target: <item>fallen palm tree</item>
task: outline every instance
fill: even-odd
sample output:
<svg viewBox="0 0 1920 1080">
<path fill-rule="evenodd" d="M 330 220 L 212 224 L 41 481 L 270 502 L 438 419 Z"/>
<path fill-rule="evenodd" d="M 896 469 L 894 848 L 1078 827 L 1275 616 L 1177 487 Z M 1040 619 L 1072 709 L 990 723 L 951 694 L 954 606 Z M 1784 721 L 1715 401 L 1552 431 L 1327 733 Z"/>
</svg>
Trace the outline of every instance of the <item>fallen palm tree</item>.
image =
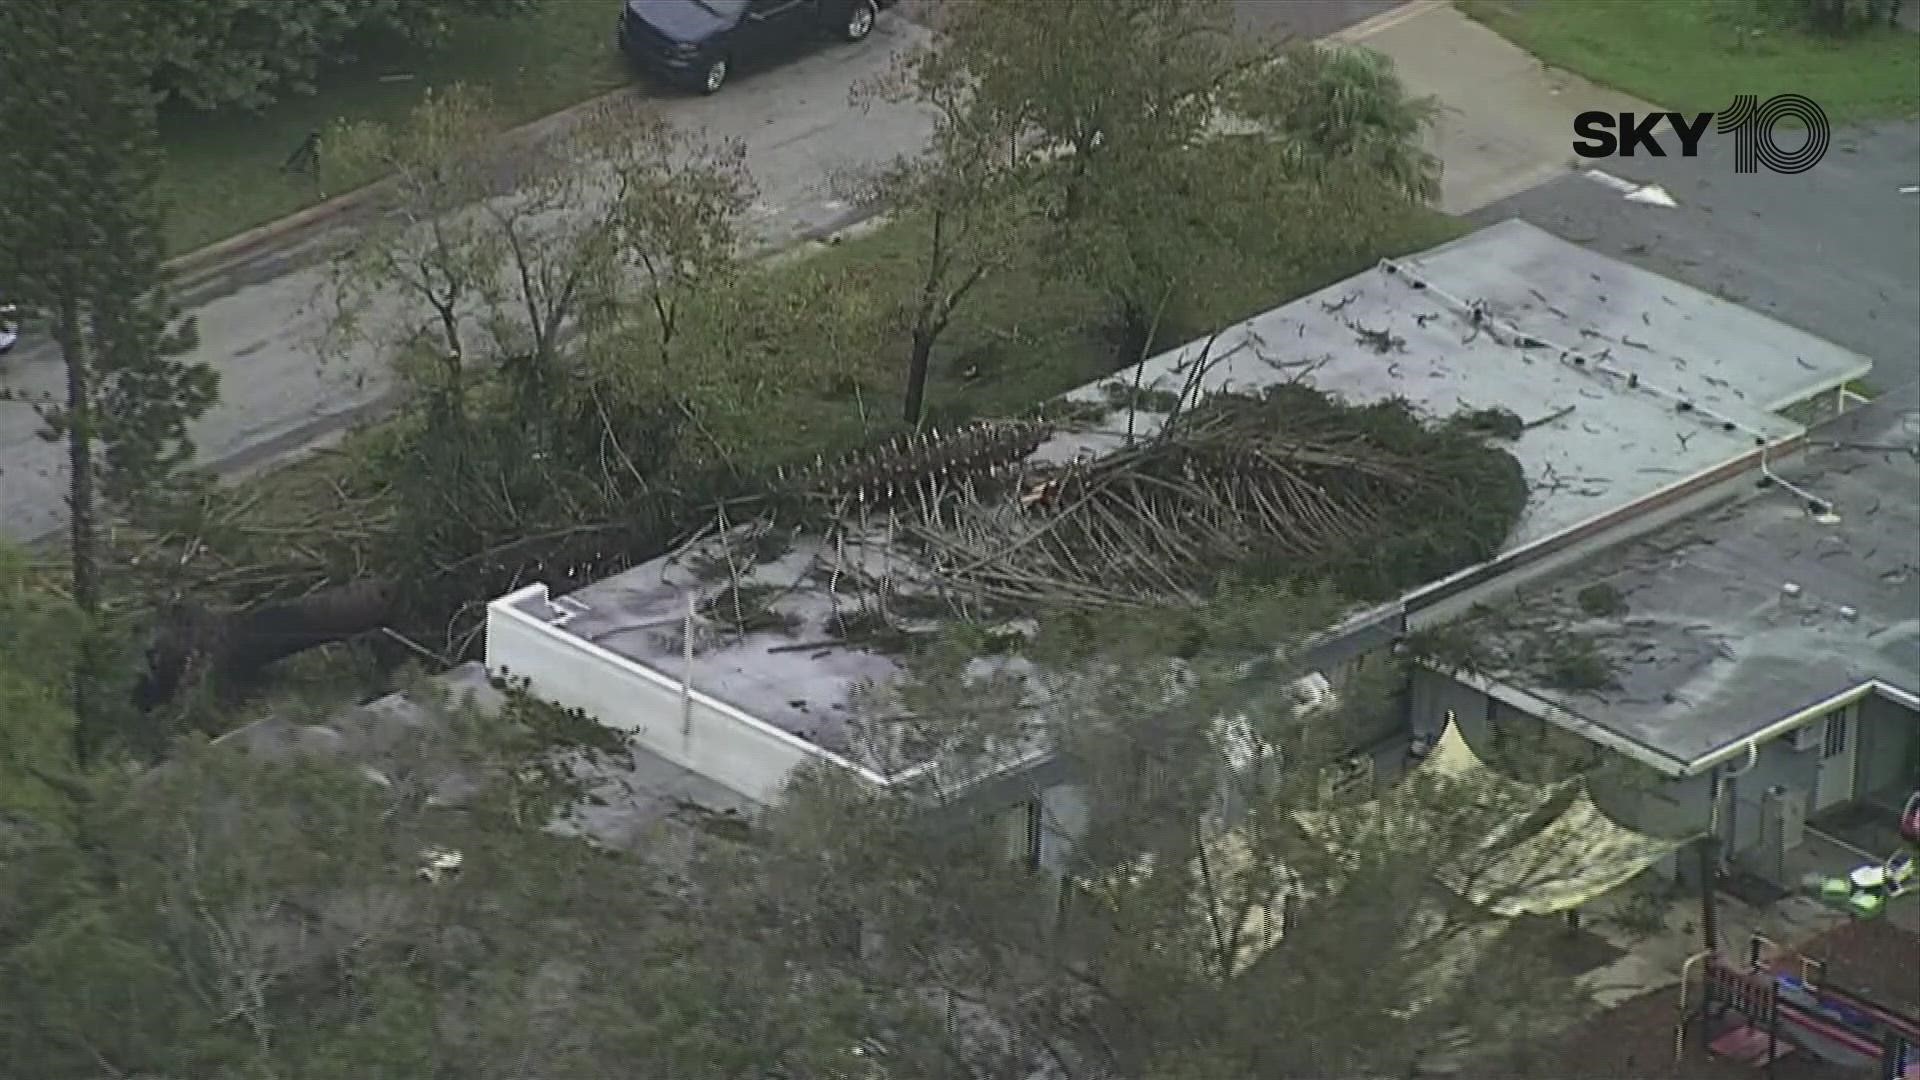
<svg viewBox="0 0 1920 1080">
<path fill-rule="evenodd" d="M 1426 424 L 1401 402 L 1351 408 L 1296 383 L 1253 394 L 1217 393 L 1167 418 L 1152 435 L 1060 465 L 1032 463 L 962 474 L 942 455 L 938 470 L 915 478 L 891 469 L 886 500 L 858 498 L 855 515 L 839 527 L 871 533 L 880 514 L 890 534 L 918 549 L 926 580 L 971 609 L 1052 604 L 1099 607 L 1159 604 L 1203 595 L 1223 573 L 1233 571 L 1268 580 L 1327 581 L 1353 599 L 1375 599 L 1485 559 L 1498 551 L 1525 504 L 1526 485 L 1516 460 L 1488 441 L 1486 417 Z"/>
</svg>

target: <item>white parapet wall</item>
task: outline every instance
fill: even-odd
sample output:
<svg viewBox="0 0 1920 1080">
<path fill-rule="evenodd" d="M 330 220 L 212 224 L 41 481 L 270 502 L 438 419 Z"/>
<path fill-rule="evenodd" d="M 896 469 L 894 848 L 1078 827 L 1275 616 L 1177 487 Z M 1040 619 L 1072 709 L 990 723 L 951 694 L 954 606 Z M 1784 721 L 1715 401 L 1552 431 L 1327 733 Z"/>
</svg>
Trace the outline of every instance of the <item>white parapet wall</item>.
<svg viewBox="0 0 1920 1080">
<path fill-rule="evenodd" d="M 489 603 L 485 633 L 485 665 L 490 675 L 525 685 L 532 694 L 555 705 L 580 710 L 608 726 L 629 733 L 638 746 L 766 806 L 778 802 L 789 776 L 806 761 L 820 761 L 842 768 L 877 786 L 909 782 L 920 770 L 890 779 L 702 693 L 682 686 L 681 682 L 572 634 L 535 612 L 562 612 L 551 604 L 547 586 L 536 583 Z"/>
</svg>

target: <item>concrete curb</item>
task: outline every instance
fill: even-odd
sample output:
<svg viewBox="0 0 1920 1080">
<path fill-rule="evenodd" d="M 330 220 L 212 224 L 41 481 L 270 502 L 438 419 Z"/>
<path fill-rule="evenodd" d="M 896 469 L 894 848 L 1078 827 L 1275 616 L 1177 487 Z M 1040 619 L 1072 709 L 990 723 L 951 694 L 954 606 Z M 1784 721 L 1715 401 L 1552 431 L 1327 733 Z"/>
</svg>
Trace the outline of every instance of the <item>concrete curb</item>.
<svg viewBox="0 0 1920 1080">
<path fill-rule="evenodd" d="M 355 210 L 370 204 L 392 181 L 384 177 L 334 197 L 167 261 L 164 266 L 177 283 L 217 272 L 220 268 L 258 253 L 261 249 L 279 244 L 295 234 L 323 227 Z M 500 132 L 494 139 L 504 150 L 536 142 L 571 123 L 577 118 L 625 94 L 636 93 L 636 84 L 629 84 Z"/>
<path fill-rule="evenodd" d="M 1399 24 L 1438 8 L 1447 6 L 1452 0 L 1411 0 L 1391 10 L 1372 17 L 1330 35 L 1330 40 L 1346 43 L 1357 43 Z"/>
</svg>

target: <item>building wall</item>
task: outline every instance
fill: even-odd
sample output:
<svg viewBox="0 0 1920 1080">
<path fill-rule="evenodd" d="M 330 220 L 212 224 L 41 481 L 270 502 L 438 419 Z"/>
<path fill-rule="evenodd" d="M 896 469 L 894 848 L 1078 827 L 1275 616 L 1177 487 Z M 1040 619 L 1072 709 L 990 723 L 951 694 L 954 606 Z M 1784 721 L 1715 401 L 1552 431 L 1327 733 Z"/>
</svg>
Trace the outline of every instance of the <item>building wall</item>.
<svg viewBox="0 0 1920 1080">
<path fill-rule="evenodd" d="M 1860 754 L 1856 795 L 1878 795 L 1882 801 L 1901 802 L 1912 791 L 1920 788 L 1920 715 L 1900 704 L 1875 694 L 1860 702 Z"/>
<path fill-rule="evenodd" d="M 1436 739 L 1444 730 L 1450 716 L 1459 722 L 1463 735 L 1471 742 L 1486 738 L 1485 727 L 1492 703 L 1487 695 L 1444 674 L 1416 665 L 1411 677 L 1408 695 L 1408 724 L 1412 734 Z"/>
<path fill-rule="evenodd" d="M 1619 824 L 1656 835 L 1683 836 L 1715 827 L 1723 857 L 1735 866 L 1784 886 L 1791 885 L 1787 853 L 1803 842 L 1806 820 L 1812 816 L 1822 768 L 1821 734 L 1829 717 L 1823 714 L 1803 724 L 1805 749 L 1795 748 L 1791 731 L 1760 745 L 1750 766 L 1743 756 L 1703 774 L 1675 779 L 1641 778 L 1596 782 L 1589 788 L 1598 807 Z M 1920 714 L 1875 694 L 1857 702 L 1854 801 L 1869 798 L 1898 805 L 1920 784 Z M 1536 733 L 1544 722 L 1443 674 L 1422 668 L 1415 671 L 1409 691 L 1409 721 L 1414 732 L 1437 735 L 1451 718 L 1476 751 L 1487 755 L 1497 744 L 1498 733 Z M 1671 857 L 1657 869 L 1669 876 L 1688 870 Z"/>
<path fill-rule="evenodd" d="M 778 801 L 793 770 L 808 762 L 827 762 L 850 770 L 877 783 L 883 782 L 871 772 L 695 690 L 685 695 L 677 681 L 573 637 L 515 606 L 529 595 L 545 599 L 544 585 L 490 603 L 485 631 L 485 663 L 489 674 L 513 681 L 524 680 L 531 694 L 564 708 L 578 709 L 607 726 L 629 733 L 640 747 L 766 806 Z"/>
<path fill-rule="evenodd" d="M 1041 845 L 1039 856 L 1041 868 L 1055 874 L 1064 874 L 1068 869 L 1075 837 L 1084 835 L 1088 824 L 1089 809 L 1083 789 L 1075 785 L 1062 784 L 1041 792 Z"/>
<path fill-rule="evenodd" d="M 1083 791 L 1075 785 L 1062 784 L 1038 792 L 1011 804 L 1003 805 L 995 813 L 1007 842 L 1007 855 L 1014 863 L 1058 876 L 1067 871 L 1075 838 L 1085 833 L 1088 811 Z"/>
<path fill-rule="evenodd" d="M 1348 706 L 1340 714 L 1352 729 L 1345 734 L 1347 743 L 1356 751 L 1407 734 L 1408 688 L 1400 669 L 1400 662 L 1388 649 L 1356 654 L 1319 668 L 1335 691 Z"/>
<path fill-rule="evenodd" d="M 1736 866 L 1781 885 L 1789 884 L 1785 852 L 1798 845 L 1802 834 L 1801 825 L 1810 812 L 1820 769 L 1819 745 L 1803 750 L 1795 749 L 1790 738 L 1780 737 L 1760 745 L 1750 768 L 1741 771 L 1745 758 L 1723 765 L 1719 831 L 1723 855 Z M 1812 721 L 1815 732 L 1825 725 L 1825 716 Z"/>
</svg>

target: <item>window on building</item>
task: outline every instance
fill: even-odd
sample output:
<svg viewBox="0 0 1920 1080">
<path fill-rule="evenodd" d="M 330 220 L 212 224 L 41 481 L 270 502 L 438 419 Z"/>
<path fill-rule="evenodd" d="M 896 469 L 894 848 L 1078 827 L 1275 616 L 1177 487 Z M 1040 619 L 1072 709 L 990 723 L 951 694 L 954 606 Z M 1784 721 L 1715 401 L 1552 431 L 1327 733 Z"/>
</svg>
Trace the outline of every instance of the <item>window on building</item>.
<svg viewBox="0 0 1920 1080">
<path fill-rule="evenodd" d="M 1845 753 L 1847 749 L 1847 726 L 1848 712 L 1844 709 L 1831 714 L 1826 718 L 1823 736 L 1822 758 L 1833 758 Z"/>
<path fill-rule="evenodd" d="M 1044 810 L 1041 799 L 1035 798 L 1024 801 L 1009 809 L 1004 815 L 1007 856 L 1010 860 L 1030 871 L 1037 871 L 1040 865 L 1041 843 Z"/>
</svg>

